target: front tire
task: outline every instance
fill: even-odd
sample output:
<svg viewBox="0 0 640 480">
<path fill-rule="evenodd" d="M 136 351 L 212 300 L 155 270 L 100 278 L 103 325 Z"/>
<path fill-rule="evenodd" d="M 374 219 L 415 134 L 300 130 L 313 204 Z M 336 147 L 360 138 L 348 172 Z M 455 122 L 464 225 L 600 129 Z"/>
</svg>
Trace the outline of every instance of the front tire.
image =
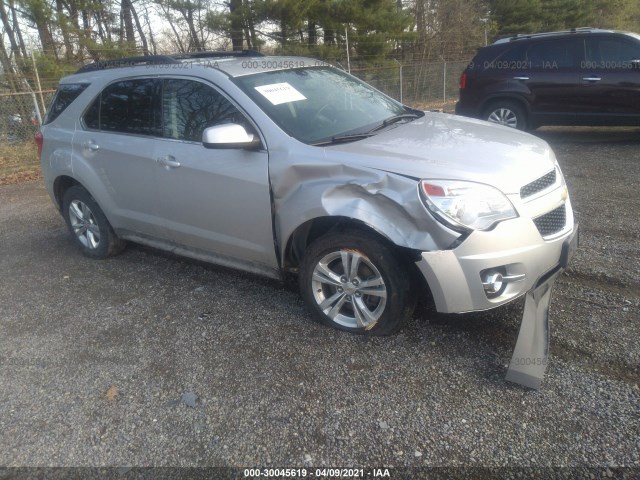
<svg viewBox="0 0 640 480">
<path fill-rule="evenodd" d="M 317 240 L 308 248 L 300 267 L 299 280 L 301 295 L 311 310 L 315 320 L 338 329 L 360 334 L 387 335 L 396 332 L 411 314 L 415 306 L 415 295 L 404 264 L 394 250 L 385 243 L 361 232 L 351 231 L 325 235 Z"/>
<path fill-rule="evenodd" d="M 120 252 L 124 247 L 124 242 L 118 238 L 100 207 L 87 190 L 77 184 L 66 191 L 63 198 L 62 211 L 65 221 L 75 243 L 85 255 L 94 258 L 102 259 Z"/>
<path fill-rule="evenodd" d="M 482 118 L 490 122 L 506 126 L 520 130 L 526 130 L 528 122 L 526 113 L 523 107 L 515 102 L 506 100 L 502 100 L 491 103 L 485 110 Z"/>
</svg>

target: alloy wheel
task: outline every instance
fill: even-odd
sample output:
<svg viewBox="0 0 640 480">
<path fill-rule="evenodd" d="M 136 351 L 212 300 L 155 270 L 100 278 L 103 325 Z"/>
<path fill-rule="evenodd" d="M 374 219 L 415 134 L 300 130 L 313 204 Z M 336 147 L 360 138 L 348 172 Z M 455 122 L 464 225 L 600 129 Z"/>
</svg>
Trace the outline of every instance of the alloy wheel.
<svg viewBox="0 0 640 480">
<path fill-rule="evenodd" d="M 83 246 L 92 249 L 98 248 L 100 241 L 100 230 L 97 224 L 95 216 L 89 207 L 81 201 L 76 199 L 69 204 L 69 219 L 74 233 Z"/>
<path fill-rule="evenodd" d="M 517 128 L 518 122 L 518 118 L 515 112 L 508 108 L 499 108 L 492 111 L 488 117 L 488 121 L 494 123 L 507 126 L 513 128 Z"/>
<path fill-rule="evenodd" d="M 321 311 L 334 322 L 345 327 L 370 329 L 374 327 L 384 312 L 387 301 L 387 288 L 380 272 L 368 257 L 357 251 L 345 249 L 329 253 L 318 261 L 313 271 L 312 282 L 313 296 Z"/>
</svg>

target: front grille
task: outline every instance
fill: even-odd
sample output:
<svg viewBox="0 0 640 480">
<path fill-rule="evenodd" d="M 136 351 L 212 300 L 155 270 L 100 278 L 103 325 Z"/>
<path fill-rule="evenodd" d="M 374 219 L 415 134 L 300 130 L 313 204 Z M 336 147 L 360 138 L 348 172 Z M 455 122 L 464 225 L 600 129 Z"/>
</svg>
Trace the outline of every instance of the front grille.
<svg viewBox="0 0 640 480">
<path fill-rule="evenodd" d="M 563 205 L 533 220 L 542 237 L 546 237 L 562 231 L 566 224 L 566 207 L 563 203 Z"/>
<path fill-rule="evenodd" d="M 556 169 L 548 173 L 534 181 L 526 185 L 521 188 L 520 193 L 521 198 L 525 198 L 533 195 L 555 184 L 556 180 Z"/>
</svg>

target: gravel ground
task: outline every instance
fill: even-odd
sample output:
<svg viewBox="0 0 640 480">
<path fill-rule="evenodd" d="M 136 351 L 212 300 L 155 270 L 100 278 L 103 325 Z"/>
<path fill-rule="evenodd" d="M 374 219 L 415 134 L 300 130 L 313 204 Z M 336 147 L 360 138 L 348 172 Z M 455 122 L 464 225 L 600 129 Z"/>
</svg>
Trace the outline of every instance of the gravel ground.
<svg viewBox="0 0 640 480">
<path fill-rule="evenodd" d="M 384 467 L 405 468 L 413 478 L 427 473 L 418 467 L 584 467 L 586 478 L 615 477 L 638 478 L 640 467 L 640 129 L 545 128 L 536 133 L 553 144 L 568 182 L 581 227 L 581 246 L 569 270 L 558 281 L 551 310 L 551 359 L 541 391 L 535 392 L 503 381 L 518 331 L 522 302 L 483 314 L 425 317 L 424 311 L 393 338 L 356 337 L 314 324 L 295 289 L 272 281 L 198 263 L 132 245 L 120 256 L 100 262 L 84 258 L 72 245 L 62 222 L 40 182 L 0 186 L 0 466 L 53 466 Z M 538 477 L 557 475 L 558 471 L 524 470 Z M 11 470 L 0 470 L 0 478 L 11 478 Z"/>
</svg>

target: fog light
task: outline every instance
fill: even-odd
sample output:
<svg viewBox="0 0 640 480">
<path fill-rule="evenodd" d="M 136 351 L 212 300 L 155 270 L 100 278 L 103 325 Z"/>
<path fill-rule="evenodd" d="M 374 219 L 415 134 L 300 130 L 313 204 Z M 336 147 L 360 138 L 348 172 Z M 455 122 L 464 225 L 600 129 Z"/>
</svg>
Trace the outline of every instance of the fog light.
<svg viewBox="0 0 640 480">
<path fill-rule="evenodd" d="M 521 281 L 525 279 L 525 274 L 508 274 L 508 270 L 509 266 L 502 266 L 481 271 L 480 276 L 484 290 L 488 298 L 492 299 L 500 296 L 506 291 L 508 284 Z"/>
<path fill-rule="evenodd" d="M 486 273 L 482 281 L 485 292 L 491 294 L 495 294 L 501 291 L 503 287 L 504 283 L 503 275 L 500 273 L 495 271 L 491 271 Z"/>
</svg>

